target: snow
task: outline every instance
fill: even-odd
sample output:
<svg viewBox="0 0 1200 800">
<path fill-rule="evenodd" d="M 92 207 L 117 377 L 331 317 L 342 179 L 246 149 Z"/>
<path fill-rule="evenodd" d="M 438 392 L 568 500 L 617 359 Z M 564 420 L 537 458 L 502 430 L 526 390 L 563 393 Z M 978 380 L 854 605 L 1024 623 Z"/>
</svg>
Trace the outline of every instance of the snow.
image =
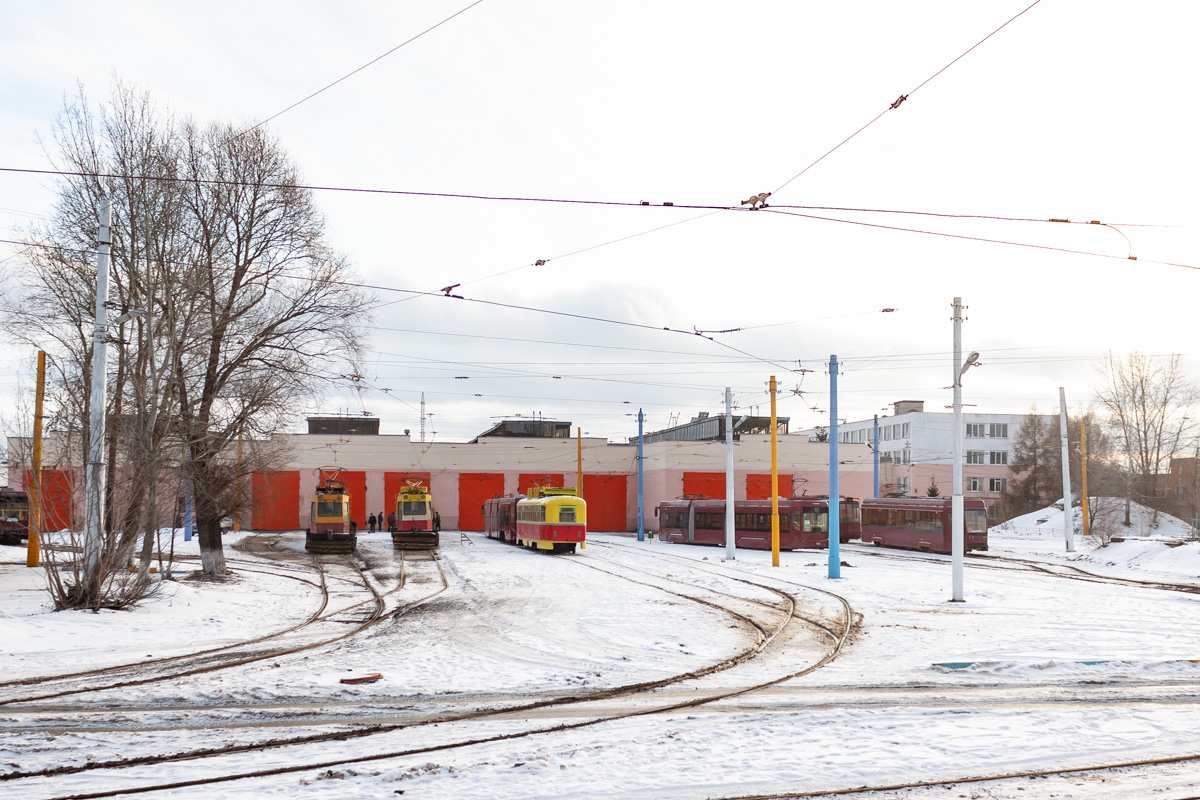
<svg viewBox="0 0 1200 800">
<path fill-rule="evenodd" d="M 1061 510 L 1050 508 L 989 531 L 990 551 L 967 560 L 964 603 L 951 603 L 949 558 L 843 544 L 841 579 L 828 579 L 825 551 L 784 552 L 777 568 L 767 552 L 738 551 L 735 562 L 721 562 L 723 551 L 598 532 L 577 556 L 538 555 L 472 535 L 473 545 L 443 532 L 444 591 L 436 563 L 407 562 L 405 586 L 386 534 L 360 534 L 360 551 L 369 576 L 395 614 L 376 627 L 322 647 L 202 674 L 43 701 L 27 700 L 54 687 L 5 685 L 0 698 L 28 701 L 0 707 L 0 772 L 60 766 L 437 719 L 438 724 L 403 727 L 363 736 L 142 767 L 0 782 L 0 798 L 46 798 L 296 765 L 323 765 L 272 776 L 150 793 L 148 797 L 315 798 L 705 798 L 955 781 L 866 797 L 1194 797 L 1200 788 L 1200 762 L 1190 761 L 970 784 L 964 779 L 1195 755 L 1195 706 L 1200 700 L 1200 632 L 1196 595 L 1155 587 L 1166 580 L 1200 587 L 1200 546 L 1185 523 L 1161 516 L 1153 529 L 1145 509 L 1134 508 L 1136 534 L 1102 548 L 1092 538 L 1074 537 L 1075 552 L 1066 553 Z M 226 552 L 238 578 L 227 582 L 170 581 L 157 599 L 129 611 L 53 613 L 48 609 L 40 570 L 24 568 L 24 548 L 2 548 L 0 577 L 0 669 L 5 681 L 194 652 L 293 628 L 318 611 L 318 594 L 310 571 L 245 555 L 229 545 L 252 534 L 228 534 Z M 782 681 L 824 656 L 828 637 L 814 629 L 789 630 L 745 663 L 641 694 L 539 708 L 541 701 L 664 679 L 719 663 L 755 644 L 753 628 L 721 606 L 768 624 L 779 596 L 745 580 L 791 594 L 804 614 L 833 622 L 846 598 L 860 623 L 836 659 L 807 674 Z M 342 610 L 321 634 L 303 628 L 280 637 L 298 643 L 352 628 L 366 613 L 348 565 L 327 558 L 332 610 Z M 584 724 L 619 711 L 645 711 L 771 681 L 757 690 L 696 706 Z M 466 721 L 446 719 L 457 711 L 512 706 L 524 710 Z M 444 750 L 443 745 L 533 730 L 537 734 Z M 1066 579 L 1069 568 L 1146 585 Z M 380 672 L 378 682 L 346 686 L 341 679 Z M 281 540 L 300 557 L 301 533 Z M 422 752 L 349 763 L 353 758 L 413 751 Z"/>
</svg>

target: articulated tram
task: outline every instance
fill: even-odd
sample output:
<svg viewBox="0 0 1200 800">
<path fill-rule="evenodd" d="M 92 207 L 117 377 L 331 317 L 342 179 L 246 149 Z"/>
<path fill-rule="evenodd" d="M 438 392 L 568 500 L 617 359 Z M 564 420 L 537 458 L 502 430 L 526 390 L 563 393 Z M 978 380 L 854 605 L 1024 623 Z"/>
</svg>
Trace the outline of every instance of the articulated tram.
<svg viewBox="0 0 1200 800">
<path fill-rule="evenodd" d="M 488 537 L 511 542 L 527 547 L 552 552 L 575 552 L 577 547 L 584 547 L 586 540 L 586 502 L 576 495 L 576 489 L 549 487 L 535 487 L 528 490 L 528 496 L 513 495 L 488 499 L 483 506 L 485 532 Z"/>
<path fill-rule="evenodd" d="M 438 550 L 438 532 L 435 528 L 432 500 L 429 490 L 421 480 L 409 478 L 395 497 L 395 525 L 388 524 L 395 550 Z"/>
<path fill-rule="evenodd" d="M 350 518 L 350 495 L 343 481 L 339 480 L 340 468 L 333 467 L 317 469 L 318 483 L 315 493 L 310 496 L 310 523 L 306 533 L 305 550 L 314 554 L 352 554 L 356 548 L 356 525 Z"/>
<path fill-rule="evenodd" d="M 655 509 L 659 519 L 659 538 L 667 542 L 718 545 L 725 544 L 726 501 L 685 495 L 682 499 L 663 502 Z M 777 499 L 779 519 L 779 546 L 781 550 L 808 548 L 826 548 L 829 544 L 829 502 L 827 497 L 794 497 Z M 737 500 L 734 504 L 734 546 L 749 549 L 772 550 L 772 504 L 770 500 Z M 846 542 L 859 534 L 859 501 L 855 498 L 842 498 L 839 504 L 839 542 Z"/>
</svg>

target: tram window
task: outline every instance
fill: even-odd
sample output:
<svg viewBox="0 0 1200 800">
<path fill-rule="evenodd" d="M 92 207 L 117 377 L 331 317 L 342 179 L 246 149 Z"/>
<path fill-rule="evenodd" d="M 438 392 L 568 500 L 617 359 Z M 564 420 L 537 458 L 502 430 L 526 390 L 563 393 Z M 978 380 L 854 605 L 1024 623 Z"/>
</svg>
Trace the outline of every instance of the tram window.
<svg viewBox="0 0 1200 800">
<path fill-rule="evenodd" d="M 964 514 L 965 532 L 968 533 L 978 534 L 987 532 L 987 515 L 985 510 L 979 509 L 967 509 Z"/>
<path fill-rule="evenodd" d="M 559 508 L 559 523 L 574 523 L 576 520 L 576 509 L 572 506 L 563 506 Z"/>
<path fill-rule="evenodd" d="M 404 501 L 402 505 L 402 513 L 406 516 L 421 516 L 426 514 L 427 506 L 426 501 Z"/>
<path fill-rule="evenodd" d="M 827 510 L 806 510 L 803 512 L 804 518 L 804 532 L 828 533 L 828 514 Z"/>
<path fill-rule="evenodd" d="M 343 503 L 340 501 L 319 501 L 316 505 L 316 516 L 323 518 L 334 517 L 341 518 L 343 515 Z"/>
</svg>

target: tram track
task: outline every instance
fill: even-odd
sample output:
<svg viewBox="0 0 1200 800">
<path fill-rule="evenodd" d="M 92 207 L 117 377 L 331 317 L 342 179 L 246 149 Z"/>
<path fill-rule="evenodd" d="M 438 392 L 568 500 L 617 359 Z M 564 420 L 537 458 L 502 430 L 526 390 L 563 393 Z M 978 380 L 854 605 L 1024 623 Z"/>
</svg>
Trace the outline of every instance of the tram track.
<svg viewBox="0 0 1200 800">
<path fill-rule="evenodd" d="M 777 617 L 782 616 L 770 631 L 751 621 L 759 633 L 752 646 L 724 661 L 668 678 L 532 702 L 441 716 L 417 722 L 370 726 L 352 731 L 339 731 L 234 747 L 214 748 L 151 758 L 114 760 L 43 771 L 0 775 L 0 781 L 73 774 L 99 769 L 128 768 L 152 764 L 187 761 L 261 750 L 365 737 L 423 726 L 465 722 L 487 718 L 501 719 L 526 716 L 535 711 L 540 716 L 555 708 L 574 707 L 568 715 L 591 717 L 580 722 L 568 722 L 490 737 L 474 738 L 413 749 L 313 764 L 309 763 L 266 771 L 258 771 L 158 785 L 156 789 L 170 789 L 258 777 L 436 752 L 590 726 L 612 721 L 688 709 L 730 697 L 735 697 L 809 673 L 835 658 L 849 632 L 851 620 L 847 617 L 845 629 L 824 655 L 808 666 L 751 686 L 712 691 L 682 699 L 671 697 L 665 702 L 643 703 L 641 707 L 589 714 L 580 707 L 599 701 L 638 696 L 729 669 L 753 658 L 796 618 L 795 599 L 786 592 L 759 584 L 759 588 L 776 595 L 785 603 L 786 615 L 776 603 L 756 602 Z M 602 569 L 615 577 L 707 605 L 713 602 Z M 714 592 L 745 602 L 746 598 L 691 584 L 693 588 Z M 77 797 L 110 796 L 131 791 L 127 790 L 87 794 Z M 669 582 L 674 579 L 649 574 L 652 579 Z M 724 607 L 722 610 L 734 616 L 746 616 Z M 741 583 L 753 585 L 753 581 L 739 579 Z"/>
<path fill-rule="evenodd" d="M 19 712 L 28 704 L 82 694 L 91 694 L 178 679 L 236 667 L 328 646 L 356 635 L 378 623 L 384 616 L 386 608 L 384 597 L 402 589 L 403 581 L 386 593 L 378 592 L 370 579 L 356 563 L 349 562 L 357 577 L 357 582 L 344 580 L 367 590 L 371 597 L 327 612 L 330 596 L 326 566 L 332 564 L 313 557 L 312 564 L 319 577 L 322 596 L 320 608 L 305 621 L 281 631 L 221 646 L 163 658 L 62 675 L 44 676 L 11 682 L 8 686 L 18 686 L 62 682 L 87 678 L 143 673 L 147 670 L 183 662 L 202 662 L 194 666 L 184 664 L 182 669 L 166 669 L 159 674 L 106 681 L 98 685 L 71 687 L 47 693 L 0 698 L 0 706 Z M 335 635 L 292 646 L 268 649 L 243 655 L 237 654 L 247 648 L 282 638 L 323 622 L 341 624 L 339 618 L 369 604 L 370 610 L 366 617 L 347 621 L 352 627 Z"/>
</svg>

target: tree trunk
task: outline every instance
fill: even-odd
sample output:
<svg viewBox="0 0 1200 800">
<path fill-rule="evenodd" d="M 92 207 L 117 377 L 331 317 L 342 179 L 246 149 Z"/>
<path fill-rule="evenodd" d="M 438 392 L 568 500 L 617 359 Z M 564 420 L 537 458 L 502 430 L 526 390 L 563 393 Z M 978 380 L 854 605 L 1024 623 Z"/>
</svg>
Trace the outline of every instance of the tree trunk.
<svg viewBox="0 0 1200 800">
<path fill-rule="evenodd" d="M 227 574 L 226 564 L 223 551 L 222 536 L 220 525 L 220 518 L 208 513 L 197 517 L 197 527 L 201 554 L 202 570 L 207 576 L 222 576 Z"/>
</svg>

